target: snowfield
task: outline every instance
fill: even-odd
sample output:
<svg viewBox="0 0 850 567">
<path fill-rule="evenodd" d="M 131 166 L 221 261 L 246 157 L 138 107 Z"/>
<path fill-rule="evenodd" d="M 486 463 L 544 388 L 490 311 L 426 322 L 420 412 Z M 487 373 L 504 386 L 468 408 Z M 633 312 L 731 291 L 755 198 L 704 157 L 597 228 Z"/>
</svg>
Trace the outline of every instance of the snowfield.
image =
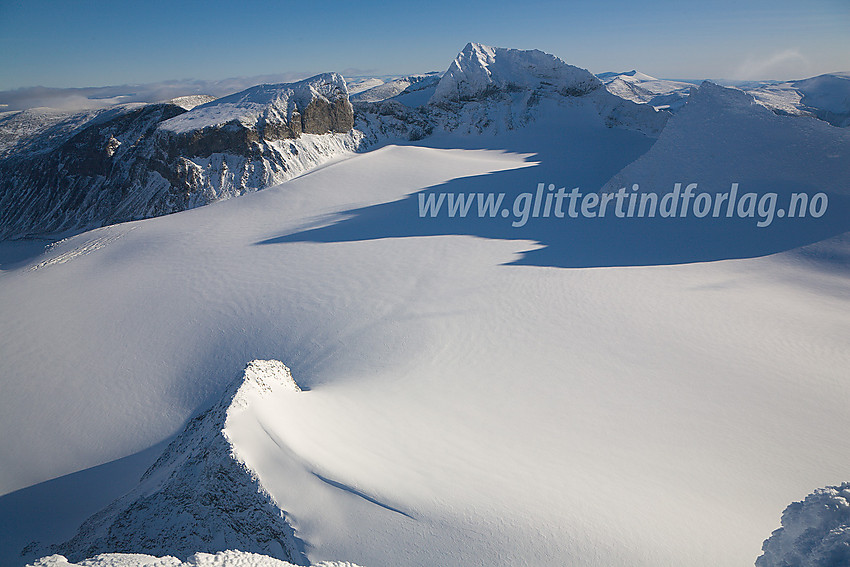
<svg viewBox="0 0 850 567">
<path fill-rule="evenodd" d="M 223 434 L 232 449 L 215 454 L 243 464 L 253 494 L 275 504 L 301 546 L 301 562 L 348 561 L 369 567 L 554 565 L 718 567 L 752 565 L 787 505 L 821 486 L 842 484 L 849 470 L 850 244 L 847 208 L 850 146 L 849 132 L 807 117 L 776 116 L 739 92 L 704 84 L 654 141 L 653 130 L 614 123 L 598 107 L 611 96 L 596 79 L 591 100 L 541 103 L 535 120 L 512 131 L 450 132 L 340 158 L 279 186 L 189 211 L 81 233 L 0 271 L 0 523 L 0 563 L 18 566 L 42 557 L 39 567 L 63 567 L 105 551 L 62 553 L 51 546 L 72 540 L 83 521 L 127 494 L 160 510 L 155 490 L 183 477 L 163 473 L 163 485 L 138 480 L 193 417 L 237 406 L 203 440 Z M 787 218 L 761 230 L 746 222 L 712 225 L 712 219 L 537 220 L 518 231 L 505 219 L 418 218 L 416 195 L 423 191 L 531 191 L 542 181 L 597 191 L 636 181 L 662 190 L 676 177 L 715 186 L 742 179 L 760 191 L 822 190 L 830 195 L 830 213 L 818 222 Z M 499 51 L 471 44 L 443 77 L 433 96 L 447 103 L 481 93 L 522 67 L 513 53 L 498 64 Z M 286 565 L 274 559 L 231 553 L 170 558 L 102 556 L 81 564 L 91 566 Z M 551 71 L 549 55 L 532 52 L 534 80 L 585 81 L 585 72 Z M 256 359 L 282 361 L 258 368 L 256 386 L 229 400 L 233 381 Z M 84 501 L 71 510 L 55 504 L 65 493 Z M 193 439 L 182 446 L 202 455 L 210 447 Z M 298 387 L 267 378 L 284 374 L 287 366 Z M 786 186 L 777 181 L 793 168 Z"/>
</svg>

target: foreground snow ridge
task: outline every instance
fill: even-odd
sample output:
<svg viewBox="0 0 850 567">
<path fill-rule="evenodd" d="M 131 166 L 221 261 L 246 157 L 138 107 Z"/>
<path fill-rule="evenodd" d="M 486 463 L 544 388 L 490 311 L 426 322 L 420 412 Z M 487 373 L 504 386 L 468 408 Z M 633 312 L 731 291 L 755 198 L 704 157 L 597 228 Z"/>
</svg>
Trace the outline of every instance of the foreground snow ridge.
<svg viewBox="0 0 850 567">
<path fill-rule="evenodd" d="M 303 565 L 308 563 L 303 546 L 280 508 L 269 495 L 255 474 L 237 453 L 226 431 L 228 421 L 248 408 L 250 401 L 278 392 L 300 392 L 287 366 L 276 360 L 254 360 L 247 365 L 242 376 L 229 386 L 219 403 L 193 419 L 142 477 L 137 487 L 88 519 L 73 538 L 53 549 L 75 561 L 98 554 L 113 552 L 170 555 L 185 558 L 196 552 L 215 552 L 233 549 L 254 552 Z M 244 563 L 227 561 L 221 562 L 198 562 L 191 565 L 235 565 Z M 275 563 L 248 563 L 244 565 L 271 565 Z"/>
<path fill-rule="evenodd" d="M 213 554 L 197 553 L 190 557 L 184 562 L 174 557 L 169 556 L 161 557 L 139 554 L 102 554 L 78 563 L 71 563 L 64 556 L 54 555 L 42 558 L 27 567 L 295 567 L 291 563 L 263 555 L 231 550 Z M 311 567 L 358 567 L 354 564 L 346 562 L 321 562 Z"/>
<path fill-rule="evenodd" d="M 782 527 L 778 529 L 763 544 L 763 555 L 756 560 L 756 567 L 840 567 L 850 565 L 850 481 L 837 486 L 831 486 L 815 490 L 802 501 L 790 504 L 783 512 L 781 521 Z"/>
</svg>

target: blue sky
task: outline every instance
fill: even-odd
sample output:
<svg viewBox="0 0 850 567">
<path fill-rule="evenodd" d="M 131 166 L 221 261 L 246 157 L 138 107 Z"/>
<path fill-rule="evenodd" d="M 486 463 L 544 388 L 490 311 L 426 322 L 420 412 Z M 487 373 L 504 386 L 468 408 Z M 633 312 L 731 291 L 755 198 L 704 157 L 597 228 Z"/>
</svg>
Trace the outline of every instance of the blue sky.
<svg viewBox="0 0 850 567">
<path fill-rule="evenodd" d="M 180 1 L 167 2 L 0 0 L 0 90 L 39 85 L 54 87 L 102 86 L 189 79 L 210 80 L 271 74 L 290 74 L 295 78 L 326 71 L 339 71 L 349 75 L 384 75 L 443 70 L 469 40 L 502 47 L 537 48 L 595 72 L 635 69 L 664 78 L 767 79 L 801 78 L 832 71 L 850 71 L 850 0 L 674 2 L 669 0 L 564 2 L 525 0 L 510 2 L 483 2 L 468 0 L 385 4 L 368 0 L 356 2 Z"/>
</svg>

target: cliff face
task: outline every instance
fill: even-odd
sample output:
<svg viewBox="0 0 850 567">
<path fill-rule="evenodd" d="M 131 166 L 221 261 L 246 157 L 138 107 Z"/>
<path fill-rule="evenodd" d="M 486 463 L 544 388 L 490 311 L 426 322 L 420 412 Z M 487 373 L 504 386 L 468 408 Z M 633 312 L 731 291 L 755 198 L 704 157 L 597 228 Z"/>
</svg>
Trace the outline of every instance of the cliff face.
<svg viewBox="0 0 850 567">
<path fill-rule="evenodd" d="M 259 86 L 188 110 L 174 104 L 159 104 L 125 108 L 106 115 L 97 114 L 80 123 L 69 120 L 75 127 L 66 138 L 50 133 L 59 143 L 29 143 L 0 161 L 0 239 L 86 228 L 176 212 L 267 187 L 295 176 L 334 156 L 356 149 L 358 136 L 352 132 L 353 112 L 342 77 L 328 73 L 297 83 Z"/>
</svg>

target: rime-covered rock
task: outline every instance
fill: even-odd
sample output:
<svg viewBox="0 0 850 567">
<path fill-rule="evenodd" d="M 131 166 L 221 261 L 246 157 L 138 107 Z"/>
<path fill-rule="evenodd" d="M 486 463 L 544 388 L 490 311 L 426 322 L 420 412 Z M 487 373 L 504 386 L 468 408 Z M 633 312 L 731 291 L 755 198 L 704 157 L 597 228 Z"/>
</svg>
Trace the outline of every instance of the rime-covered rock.
<svg viewBox="0 0 850 567">
<path fill-rule="evenodd" d="M 54 547 L 53 551 L 75 562 L 102 553 L 138 553 L 175 556 L 184 559 L 196 552 L 216 552 L 235 549 L 257 553 L 298 564 L 306 564 L 302 541 L 297 538 L 284 513 L 265 490 L 254 473 L 239 457 L 226 432 L 228 420 L 248 407 L 247 396 L 252 392 L 262 395 L 283 391 L 300 392 L 286 365 L 274 360 L 255 360 L 248 364 L 242 376 L 231 384 L 218 403 L 193 419 L 141 478 L 136 488 L 84 522 L 72 539 Z"/>
</svg>

